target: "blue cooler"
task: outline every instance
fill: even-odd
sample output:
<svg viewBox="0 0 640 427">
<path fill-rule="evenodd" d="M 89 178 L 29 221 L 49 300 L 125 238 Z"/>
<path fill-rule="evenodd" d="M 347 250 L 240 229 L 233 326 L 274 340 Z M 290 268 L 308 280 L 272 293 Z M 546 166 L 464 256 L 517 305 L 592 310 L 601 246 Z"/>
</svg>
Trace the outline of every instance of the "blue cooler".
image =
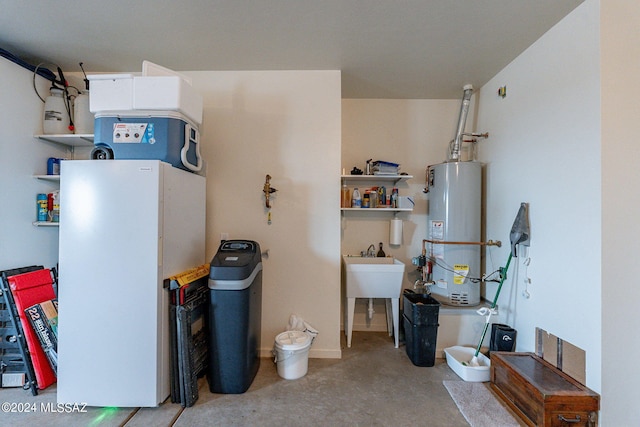
<svg viewBox="0 0 640 427">
<path fill-rule="evenodd" d="M 202 168 L 202 160 L 199 147 L 199 128 L 183 115 L 177 112 L 169 111 L 155 111 L 147 115 L 140 111 L 96 114 L 94 126 L 94 148 L 91 155 L 92 159 L 148 159 L 165 161 L 176 167 L 192 172 L 200 172 Z"/>
</svg>

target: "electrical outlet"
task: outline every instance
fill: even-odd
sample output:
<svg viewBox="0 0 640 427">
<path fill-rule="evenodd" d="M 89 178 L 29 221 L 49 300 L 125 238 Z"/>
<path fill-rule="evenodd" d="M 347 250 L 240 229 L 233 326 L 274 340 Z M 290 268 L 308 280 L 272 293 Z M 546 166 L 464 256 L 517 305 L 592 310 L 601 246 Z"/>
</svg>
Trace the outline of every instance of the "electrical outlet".
<svg viewBox="0 0 640 427">
<path fill-rule="evenodd" d="M 229 234 L 225 232 L 224 232 L 220 234 L 220 240 L 224 241 L 229 240 Z"/>
</svg>

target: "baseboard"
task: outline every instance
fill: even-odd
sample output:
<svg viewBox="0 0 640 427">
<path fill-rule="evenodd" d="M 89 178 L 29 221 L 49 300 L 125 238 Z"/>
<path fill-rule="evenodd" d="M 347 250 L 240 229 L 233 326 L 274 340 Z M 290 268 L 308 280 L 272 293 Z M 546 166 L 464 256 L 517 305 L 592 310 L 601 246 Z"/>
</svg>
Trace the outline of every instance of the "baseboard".
<svg viewBox="0 0 640 427">
<path fill-rule="evenodd" d="M 330 350 L 332 349 L 313 349 L 313 346 L 309 352 L 309 357 L 312 358 L 341 359 L 341 349 Z"/>
<path fill-rule="evenodd" d="M 313 349 L 313 345 L 309 351 L 309 358 L 317 358 L 338 359 L 342 359 L 341 349 Z M 274 356 L 271 349 L 262 348 L 260 351 L 260 358 L 273 358 Z"/>
<path fill-rule="evenodd" d="M 370 324 L 362 323 L 354 323 L 353 327 L 353 331 L 368 332 L 387 332 L 387 323 L 374 323 Z M 344 328 L 341 330 L 344 331 Z"/>
</svg>

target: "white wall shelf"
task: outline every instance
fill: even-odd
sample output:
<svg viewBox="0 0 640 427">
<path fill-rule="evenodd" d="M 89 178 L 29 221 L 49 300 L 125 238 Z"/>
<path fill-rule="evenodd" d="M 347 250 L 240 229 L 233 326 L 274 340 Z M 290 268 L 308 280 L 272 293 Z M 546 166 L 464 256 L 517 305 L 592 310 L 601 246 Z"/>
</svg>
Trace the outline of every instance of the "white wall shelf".
<svg viewBox="0 0 640 427">
<path fill-rule="evenodd" d="M 88 147 L 93 145 L 94 135 L 92 134 L 56 134 L 46 135 L 35 135 L 36 138 L 50 142 L 73 147 Z"/>
<path fill-rule="evenodd" d="M 36 221 L 32 223 L 32 224 L 37 227 L 57 227 L 59 226 L 59 222 L 43 221 Z"/>
<path fill-rule="evenodd" d="M 56 182 L 59 182 L 60 180 L 60 175 L 33 175 L 34 178 L 40 180 Z"/>
<path fill-rule="evenodd" d="M 408 208 L 341 208 L 341 211 L 347 211 L 368 212 L 366 211 L 373 212 L 410 212 L 414 209 Z"/>
<path fill-rule="evenodd" d="M 405 180 L 411 179 L 414 177 L 410 175 L 341 175 L 341 179 L 346 182 L 354 182 L 358 181 L 369 182 L 386 182 L 390 181 L 396 183 Z"/>
</svg>

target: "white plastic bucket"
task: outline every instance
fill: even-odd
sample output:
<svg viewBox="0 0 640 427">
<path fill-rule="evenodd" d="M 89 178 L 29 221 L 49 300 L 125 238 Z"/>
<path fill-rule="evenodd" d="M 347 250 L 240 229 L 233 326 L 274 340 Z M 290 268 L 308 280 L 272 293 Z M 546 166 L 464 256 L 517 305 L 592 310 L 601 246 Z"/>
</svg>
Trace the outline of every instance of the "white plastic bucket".
<svg viewBox="0 0 640 427">
<path fill-rule="evenodd" d="M 288 380 L 292 380 L 300 378 L 307 374 L 308 366 L 308 355 L 311 344 L 311 338 L 307 333 L 300 331 L 286 331 L 276 336 L 274 349 L 278 375 L 283 378 Z"/>
</svg>

